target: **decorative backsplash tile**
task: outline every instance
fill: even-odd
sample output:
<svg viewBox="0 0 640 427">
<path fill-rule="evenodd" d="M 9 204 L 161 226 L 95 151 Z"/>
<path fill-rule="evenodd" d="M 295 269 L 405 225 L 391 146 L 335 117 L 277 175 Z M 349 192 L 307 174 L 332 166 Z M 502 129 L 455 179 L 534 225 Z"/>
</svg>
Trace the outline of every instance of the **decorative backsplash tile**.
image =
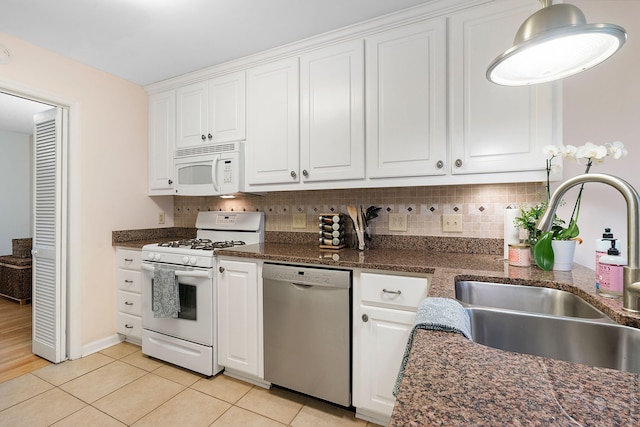
<svg viewBox="0 0 640 427">
<path fill-rule="evenodd" d="M 174 196 L 174 226 L 179 227 L 194 227 L 197 214 L 201 210 L 256 211 L 265 211 L 265 226 L 267 231 L 317 232 L 317 214 L 328 212 L 347 213 L 346 205 L 367 207 L 373 205 L 382 207 L 377 218 L 370 222 L 371 234 L 492 238 L 503 238 L 504 208 L 513 203 L 519 206 L 540 203 L 545 186 L 541 183 L 519 183 L 514 184 L 490 184 L 474 185 L 364 189 L 318 190 L 277 192 L 268 193 L 264 196 L 247 195 L 234 199 L 222 199 L 218 197 L 198 197 Z M 461 213 L 463 220 L 463 233 L 442 233 L 442 214 Z M 388 231 L 388 213 L 407 213 L 407 232 Z M 306 229 L 292 228 L 293 213 L 303 212 L 307 214 Z"/>
</svg>

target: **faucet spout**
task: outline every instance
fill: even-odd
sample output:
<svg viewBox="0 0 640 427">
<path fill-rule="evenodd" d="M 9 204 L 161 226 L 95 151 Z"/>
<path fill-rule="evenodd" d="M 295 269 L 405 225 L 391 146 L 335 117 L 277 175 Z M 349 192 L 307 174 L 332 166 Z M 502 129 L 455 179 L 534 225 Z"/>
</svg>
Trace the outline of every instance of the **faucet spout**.
<svg viewBox="0 0 640 427">
<path fill-rule="evenodd" d="M 618 190 L 624 198 L 627 206 L 627 244 L 628 264 L 624 269 L 623 309 L 631 312 L 640 313 L 640 242 L 639 227 L 640 197 L 637 191 L 626 181 L 614 176 L 606 174 L 584 174 L 573 177 L 562 183 L 551 196 L 547 208 L 538 222 L 537 228 L 544 231 L 549 231 L 552 227 L 554 215 L 564 195 L 570 188 L 584 183 L 595 182 L 606 184 Z"/>
</svg>

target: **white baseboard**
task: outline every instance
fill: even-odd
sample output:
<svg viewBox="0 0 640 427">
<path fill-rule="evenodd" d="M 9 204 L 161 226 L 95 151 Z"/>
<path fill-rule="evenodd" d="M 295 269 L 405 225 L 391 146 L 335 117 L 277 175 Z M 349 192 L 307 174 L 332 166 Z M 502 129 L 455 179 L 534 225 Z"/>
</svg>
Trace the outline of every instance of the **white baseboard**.
<svg viewBox="0 0 640 427">
<path fill-rule="evenodd" d="M 83 346 L 82 351 L 81 357 L 87 356 L 124 341 L 124 338 L 118 334 L 113 335 L 93 342 Z"/>
</svg>

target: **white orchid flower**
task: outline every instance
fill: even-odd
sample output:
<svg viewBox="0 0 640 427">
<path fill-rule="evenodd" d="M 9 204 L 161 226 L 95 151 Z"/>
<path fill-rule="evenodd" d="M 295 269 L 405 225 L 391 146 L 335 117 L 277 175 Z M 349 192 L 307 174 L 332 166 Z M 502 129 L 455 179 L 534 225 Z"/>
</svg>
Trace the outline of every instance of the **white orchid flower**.
<svg viewBox="0 0 640 427">
<path fill-rule="evenodd" d="M 548 158 L 552 158 L 561 155 L 561 150 L 558 146 L 554 145 L 545 145 L 543 148 L 543 152 L 547 157 Z"/>
<path fill-rule="evenodd" d="M 608 145 L 608 153 L 616 159 L 620 159 L 622 157 L 626 156 L 628 153 L 622 142 L 618 141 L 614 141 L 614 142 Z"/>
<path fill-rule="evenodd" d="M 577 151 L 577 147 L 573 145 L 567 145 L 563 147 L 565 147 L 564 156 L 568 158 L 575 158 L 576 156 Z"/>
<path fill-rule="evenodd" d="M 607 156 L 608 152 L 607 147 L 605 146 L 596 145 L 588 141 L 586 144 L 577 148 L 576 159 L 590 159 L 593 161 L 599 162 L 603 160 Z"/>
</svg>

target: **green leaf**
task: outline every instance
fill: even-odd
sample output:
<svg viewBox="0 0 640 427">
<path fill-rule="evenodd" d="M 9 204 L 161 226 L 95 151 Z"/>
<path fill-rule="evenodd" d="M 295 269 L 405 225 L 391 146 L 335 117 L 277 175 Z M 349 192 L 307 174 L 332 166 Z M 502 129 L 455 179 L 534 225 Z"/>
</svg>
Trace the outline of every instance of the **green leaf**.
<svg viewBox="0 0 640 427">
<path fill-rule="evenodd" d="M 551 243 L 553 239 L 553 233 L 550 231 L 543 233 L 536 243 L 533 248 L 533 253 L 536 264 L 543 270 L 548 271 L 552 268 L 554 261 L 554 255 Z"/>
<path fill-rule="evenodd" d="M 568 227 L 557 234 L 556 239 L 559 240 L 568 240 L 578 236 L 579 234 L 579 229 L 577 223 L 572 219 Z"/>
</svg>

